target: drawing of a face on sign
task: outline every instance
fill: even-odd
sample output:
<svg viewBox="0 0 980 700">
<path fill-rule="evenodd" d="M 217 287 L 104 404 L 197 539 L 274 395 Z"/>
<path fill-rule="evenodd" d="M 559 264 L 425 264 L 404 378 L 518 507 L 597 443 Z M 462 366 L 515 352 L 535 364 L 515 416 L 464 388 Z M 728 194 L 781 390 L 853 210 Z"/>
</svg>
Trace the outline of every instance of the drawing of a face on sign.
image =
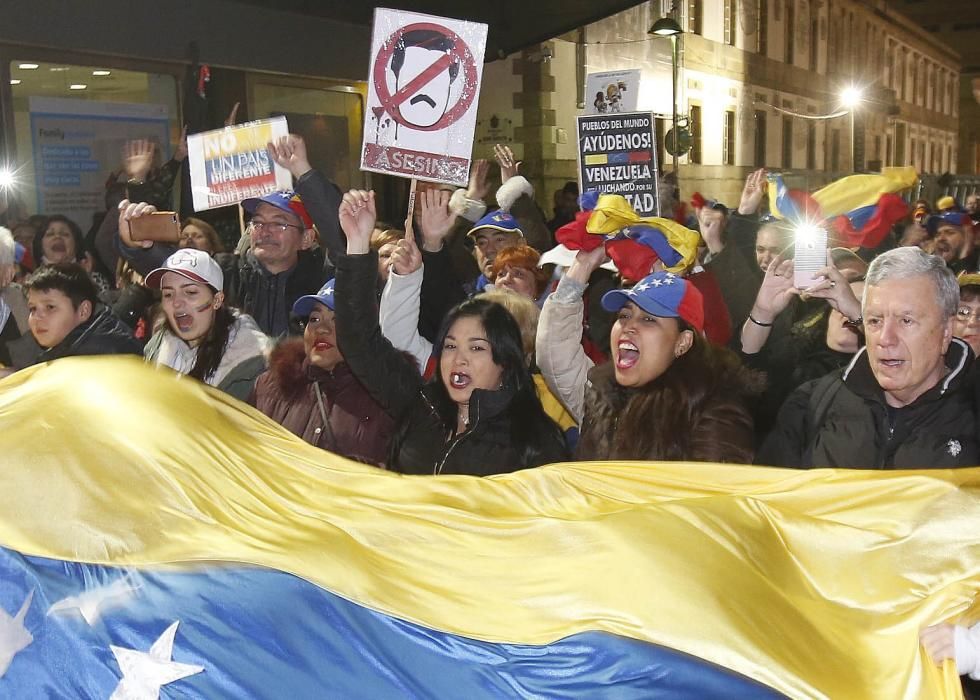
<svg viewBox="0 0 980 700">
<path fill-rule="evenodd" d="M 390 69 L 395 77 L 395 94 L 409 88 L 411 93 L 399 104 L 399 112 L 406 126 L 431 127 L 441 119 L 448 109 L 452 87 L 459 74 L 460 64 L 454 54 L 455 44 L 453 39 L 434 30 L 421 29 L 405 32 L 397 44 L 391 56 Z"/>
</svg>

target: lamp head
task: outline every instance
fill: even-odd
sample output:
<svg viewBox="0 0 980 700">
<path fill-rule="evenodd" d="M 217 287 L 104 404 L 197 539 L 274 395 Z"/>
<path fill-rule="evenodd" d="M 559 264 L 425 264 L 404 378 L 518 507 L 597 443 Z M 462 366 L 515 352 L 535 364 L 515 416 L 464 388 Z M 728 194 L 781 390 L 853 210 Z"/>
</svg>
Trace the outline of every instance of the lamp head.
<svg viewBox="0 0 980 700">
<path fill-rule="evenodd" d="M 675 36 L 684 32 L 678 23 L 673 19 L 668 17 L 662 17 L 655 22 L 647 34 L 665 37 Z"/>
</svg>

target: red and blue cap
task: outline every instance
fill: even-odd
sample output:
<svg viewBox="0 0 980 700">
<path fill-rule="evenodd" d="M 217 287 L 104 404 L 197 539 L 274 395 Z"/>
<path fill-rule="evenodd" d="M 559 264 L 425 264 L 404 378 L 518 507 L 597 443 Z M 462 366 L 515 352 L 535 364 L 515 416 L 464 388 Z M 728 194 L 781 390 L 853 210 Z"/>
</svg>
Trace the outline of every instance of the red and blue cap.
<svg viewBox="0 0 980 700">
<path fill-rule="evenodd" d="M 472 236 L 482 229 L 488 229 L 500 231 L 507 233 L 514 233 L 523 236 L 523 233 L 516 219 L 508 213 L 500 210 L 498 210 L 485 215 L 479 220 L 467 234 L 467 236 Z"/>
<path fill-rule="evenodd" d="M 673 273 L 660 271 L 649 275 L 629 289 L 618 289 L 607 292 L 601 299 L 602 307 L 609 312 L 618 312 L 627 302 L 632 302 L 645 311 L 655 316 L 682 319 L 699 332 L 703 332 L 704 324 L 704 308 L 702 293 L 687 280 Z"/>
<path fill-rule="evenodd" d="M 299 195 L 290 189 L 285 191 L 274 192 L 260 198 L 250 198 L 242 201 L 242 207 L 250 214 L 254 214 L 258 206 L 263 203 L 268 204 L 299 217 L 307 229 L 313 228 L 313 222 Z"/>
<path fill-rule="evenodd" d="M 292 308 L 293 314 L 304 317 L 310 315 L 314 307 L 314 303 L 321 303 L 332 311 L 334 310 L 334 287 L 335 281 L 331 279 L 323 285 L 319 291 L 314 295 L 306 295 L 297 299 Z"/>
<path fill-rule="evenodd" d="M 941 213 L 928 216 L 925 223 L 926 228 L 930 235 L 935 235 L 941 226 L 964 226 L 969 220 L 968 216 L 965 212 L 956 210 L 947 210 Z"/>
</svg>

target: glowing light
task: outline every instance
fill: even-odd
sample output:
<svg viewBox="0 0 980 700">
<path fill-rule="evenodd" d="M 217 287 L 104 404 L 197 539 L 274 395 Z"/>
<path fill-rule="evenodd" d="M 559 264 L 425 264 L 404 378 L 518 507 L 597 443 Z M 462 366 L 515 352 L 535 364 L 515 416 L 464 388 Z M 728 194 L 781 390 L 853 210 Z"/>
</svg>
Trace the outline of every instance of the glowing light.
<svg viewBox="0 0 980 700">
<path fill-rule="evenodd" d="M 10 82 L 11 85 L 17 85 L 21 84 L 21 80 L 19 79 L 11 79 Z"/>
<path fill-rule="evenodd" d="M 15 183 L 14 173 L 7 169 L 0 169 L 0 188 L 7 189 L 12 188 Z"/>
<path fill-rule="evenodd" d="M 798 242 L 805 245 L 814 245 L 823 235 L 823 229 L 818 225 L 810 223 L 803 223 L 798 226 L 795 231 L 795 235 Z"/>
<path fill-rule="evenodd" d="M 18 67 L 24 70 L 34 70 L 39 68 L 39 64 L 33 63 L 21 63 Z"/>
<path fill-rule="evenodd" d="M 93 76 L 107 76 L 111 74 L 111 71 L 107 70 L 94 70 L 92 73 Z"/>
<path fill-rule="evenodd" d="M 841 96 L 841 101 L 843 106 L 849 109 L 852 109 L 861 103 L 863 98 L 863 90 L 854 86 L 849 86 L 842 91 Z"/>
<path fill-rule="evenodd" d="M 69 87 L 70 90 L 82 90 L 87 89 L 87 85 L 85 84 L 71 84 Z"/>
</svg>

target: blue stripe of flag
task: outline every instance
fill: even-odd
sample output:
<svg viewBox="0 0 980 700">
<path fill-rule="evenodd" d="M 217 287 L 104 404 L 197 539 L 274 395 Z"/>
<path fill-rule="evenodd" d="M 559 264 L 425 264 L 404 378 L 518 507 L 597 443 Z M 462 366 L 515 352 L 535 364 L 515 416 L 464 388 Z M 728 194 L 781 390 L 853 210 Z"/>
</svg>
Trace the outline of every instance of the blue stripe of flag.
<svg viewBox="0 0 980 700">
<path fill-rule="evenodd" d="M 15 656 L 0 683 L 0 697 L 107 698 L 121 677 L 109 644 L 144 651 L 175 621 L 179 621 L 172 657 L 175 662 L 204 666 L 204 672 L 165 685 L 160 697 L 207 698 L 230 697 L 269 698 L 343 697 L 355 698 L 780 698 L 781 694 L 733 672 L 670 649 L 601 632 L 581 633 L 545 646 L 488 643 L 432 630 L 367 609 L 296 577 L 276 571 L 233 565 L 196 566 L 192 569 L 137 571 L 27 557 L 0 547 L 0 606 L 13 617 L 33 588 L 34 596 L 24 624 L 35 640 Z M 77 611 L 47 614 L 52 603 L 125 578 L 135 590 L 108 607 L 91 627 Z"/>
</svg>

